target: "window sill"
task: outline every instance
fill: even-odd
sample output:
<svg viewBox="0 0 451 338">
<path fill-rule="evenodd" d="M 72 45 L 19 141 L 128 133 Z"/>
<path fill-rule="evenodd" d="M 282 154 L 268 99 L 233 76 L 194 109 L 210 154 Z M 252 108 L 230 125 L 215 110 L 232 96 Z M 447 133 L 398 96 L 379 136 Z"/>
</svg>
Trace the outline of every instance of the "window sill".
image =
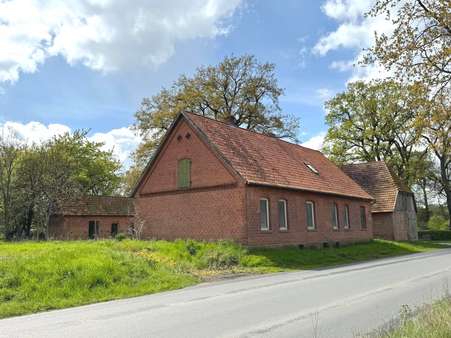
<svg viewBox="0 0 451 338">
<path fill-rule="evenodd" d="M 307 231 L 310 232 L 316 232 L 319 231 L 315 228 L 313 228 L 311 229 L 307 228 Z"/>
<path fill-rule="evenodd" d="M 279 228 L 279 232 L 285 233 L 289 231 L 288 228 Z"/>
<path fill-rule="evenodd" d="M 272 233 L 272 230 L 270 229 L 265 230 L 263 229 L 259 229 L 259 233 L 268 234 L 268 233 Z"/>
</svg>

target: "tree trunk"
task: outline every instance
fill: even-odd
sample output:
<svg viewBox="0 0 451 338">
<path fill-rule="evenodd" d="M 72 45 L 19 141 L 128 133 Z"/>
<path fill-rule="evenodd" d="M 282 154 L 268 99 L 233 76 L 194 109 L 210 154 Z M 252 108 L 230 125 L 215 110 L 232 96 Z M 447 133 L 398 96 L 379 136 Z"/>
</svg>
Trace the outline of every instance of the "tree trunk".
<svg viewBox="0 0 451 338">
<path fill-rule="evenodd" d="M 448 217 L 448 227 L 450 231 L 451 229 L 451 193 L 450 189 L 449 189 L 445 190 L 445 191 L 447 199 Z"/>
<path fill-rule="evenodd" d="M 34 213 L 33 207 L 32 205 L 28 207 L 26 218 L 24 223 L 22 232 L 27 239 L 30 239 L 31 237 L 31 225 L 33 221 Z"/>
<path fill-rule="evenodd" d="M 440 171 L 441 179 L 444 191 L 446 196 L 448 213 L 448 227 L 450 231 L 451 229 L 451 189 L 448 175 L 447 174 L 447 158 L 446 156 L 442 156 L 438 159 L 440 159 Z"/>
<path fill-rule="evenodd" d="M 425 210 L 426 220 L 425 218 L 426 223 L 428 222 L 430 217 L 430 213 L 428 201 L 426 186 L 426 182 L 427 183 L 425 179 L 424 178 L 421 186 L 423 195 L 423 201 Z"/>
</svg>

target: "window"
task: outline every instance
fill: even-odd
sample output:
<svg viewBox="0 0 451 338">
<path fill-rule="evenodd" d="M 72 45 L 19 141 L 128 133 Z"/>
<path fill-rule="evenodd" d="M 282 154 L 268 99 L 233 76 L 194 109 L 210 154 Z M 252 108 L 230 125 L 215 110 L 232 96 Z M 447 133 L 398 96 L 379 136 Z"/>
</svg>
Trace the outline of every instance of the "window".
<svg viewBox="0 0 451 338">
<path fill-rule="evenodd" d="M 184 189 L 189 188 L 190 188 L 191 184 L 191 160 L 187 159 L 183 159 L 178 161 L 178 169 L 177 173 L 178 177 L 177 176 L 178 182 L 178 188 Z"/>
<path fill-rule="evenodd" d="M 278 203 L 279 224 L 279 229 L 283 230 L 287 230 L 288 226 L 287 225 L 287 204 L 286 200 L 279 200 Z"/>
<path fill-rule="evenodd" d="M 88 237 L 90 239 L 94 239 L 98 237 L 99 235 L 99 221 L 92 221 L 94 220 L 90 221 L 89 220 Z"/>
<path fill-rule="evenodd" d="M 344 229 L 349 229 L 350 227 L 350 221 L 349 210 L 349 206 L 347 205 L 345 205 L 344 214 Z"/>
<path fill-rule="evenodd" d="M 117 235 L 118 231 L 118 224 L 116 223 L 112 223 L 111 226 L 111 237 L 113 238 Z"/>
<path fill-rule="evenodd" d="M 315 211 L 314 202 L 310 201 L 306 201 L 305 205 L 306 207 L 307 227 L 308 230 L 314 230 L 316 229 L 315 218 Z"/>
<path fill-rule="evenodd" d="M 305 162 L 304 163 L 307 167 L 309 170 L 318 175 L 319 175 L 319 172 L 312 164 Z"/>
<path fill-rule="evenodd" d="M 266 231 L 269 230 L 270 225 L 269 224 L 269 204 L 268 199 L 260 199 L 260 230 Z"/>
<path fill-rule="evenodd" d="M 333 203 L 332 210 L 332 226 L 334 230 L 338 230 L 339 228 L 339 220 L 338 211 L 338 207 L 336 203 Z"/>
<path fill-rule="evenodd" d="M 361 227 L 362 229 L 366 229 L 367 228 L 366 217 L 366 211 L 364 206 L 361 206 L 360 209 L 360 217 Z"/>
</svg>

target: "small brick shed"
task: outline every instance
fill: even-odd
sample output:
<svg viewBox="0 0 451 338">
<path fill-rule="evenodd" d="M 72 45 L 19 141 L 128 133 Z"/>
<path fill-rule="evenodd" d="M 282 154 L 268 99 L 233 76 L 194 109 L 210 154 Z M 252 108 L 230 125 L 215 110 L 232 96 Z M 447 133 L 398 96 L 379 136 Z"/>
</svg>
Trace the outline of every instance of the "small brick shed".
<svg viewBox="0 0 451 338">
<path fill-rule="evenodd" d="M 132 195 L 135 200 L 136 215 L 143 224 L 143 237 L 167 239 L 188 238 L 207 240 L 230 239 L 250 246 L 273 245 L 298 245 L 335 244 L 370 240 L 373 236 L 371 210 L 373 197 L 318 151 L 310 149 L 269 136 L 254 132 L 198 115 L 183 113 L 176 118 L 142 175 Z"/>
<path fill-rule="evenodd" d="M 392 240 L 414 240 L 418 239 L 416 214 L 416 207 L 414 195 L 409 188 L 404 185 L 390 169 L 384 161 L 376 161 L 372 162 L 346 165 L 342 169 L 346 173 L 365 190 L 375 198 L 375 203 L 372 207 L 373 228 L 374 236 L 380 238 Z"/>
<path fill-rule="evenodd" d="M 82 198 L 65 204 L 58 212 L 51 216 L 49 226 L 49 237 L 55 239 L 85 239 L 108 238 L 113 237 L 118 233 L 127 233 L 129 229 L 133 224 L 134 210 L 133 198 L 109 196 L 85 196 Z"/>
</svg>

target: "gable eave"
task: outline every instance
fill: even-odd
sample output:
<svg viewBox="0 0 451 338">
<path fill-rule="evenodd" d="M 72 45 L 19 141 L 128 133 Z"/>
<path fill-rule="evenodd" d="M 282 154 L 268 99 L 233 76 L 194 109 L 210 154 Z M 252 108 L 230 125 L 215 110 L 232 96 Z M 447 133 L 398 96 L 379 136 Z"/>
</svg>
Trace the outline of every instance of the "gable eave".
<svg viewBox="0 0 451 338">
<path fill-rule="evenodd" d="M 173 132 L 182 119 L 183 120 L 186 121 L 189 126 L 196 134 L 200 139 L 215 156 L 215 157 L 219 159 L 226 169 L 231 173 L 233 177 L 237 178 L 243 182 L 245 182 L 245 180 L 242 176 L 232 165 L 224 156 L 220 151 L 202 130 L 202 129 L 195 124 L 189 117 L 187 114 L 182 112 L 174 119 L 152 157 L 144 169 L 131 194 L 130 193 L 130 197 L 134 198 L 140 187 L 144 182 L 149 173 Z"/>
<path fill-rule="evenodd" d="M 153 165 L 164 147 L 173 131 L 181 119 L 184 113 L 179 113 L 172 123 L 163 137 L 162 141 L 161 141 L 151 158 L 148 162 L 141 174 L 132 191 L 129 197 L 134 198 L 138 190 L 144 181 Z"/>
</svg>

